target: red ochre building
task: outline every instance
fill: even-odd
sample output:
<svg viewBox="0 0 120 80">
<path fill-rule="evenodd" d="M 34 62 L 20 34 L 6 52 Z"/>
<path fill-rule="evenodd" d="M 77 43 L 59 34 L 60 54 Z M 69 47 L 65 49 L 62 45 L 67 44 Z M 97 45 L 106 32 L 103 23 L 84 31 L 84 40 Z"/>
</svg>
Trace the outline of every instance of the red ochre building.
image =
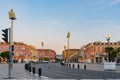
<svg viewBox="0 0 120 80">
<path fill-rule="evenodd" d="M 70 50 L 66 49 L 62 52 L 62 57 L 65 62 L 69 62 L 67 61 L 74 62 L 78 62 L 78 57 L 80 53 L 80 49 L 68 49 Z M 68 55 L 68 53 L 69 53 L 69 54 Z"/>
<path fill-rule="evenodd" d="M 69 57 L 71 61 L 73 58 L 77 58 L 78 63 L 79 62 L 83 62 L 96 63 L 103 63 L 107 60 L 104 60 L 108 58 L 107 54 L 108 55 L 109 54 L 105 52 L 105 48 L 108 47 L 108 42 L 96 41 L 97 42 L 90 43 L 84 46 L 83 46 L 79 49 L 78 50 L 77 54 L 76 52 L 75 54 L 75 49 L 70 49 L 69 56 Z M 116 48 L 120 47 L 120 42 L 119 41 L 117 42 L 110 42 L 110 46 L 114 48 L 114 49 L 118 49 Z M 65 50 L 62 52 L 62 56 L 63 60 L 68 60 L 68 50 Z M 73 56 L 74 57 L 70 57 L 72 54 Z"/>
<path fill-rule="evenodd" d="M 33 46 L 32 45 L 28 45 L 22 42 L 14 42 L 14 53 L 13 60 L 17 62 L 22 62 L 26 61 L 24 62 L 33 61 L 39 61 L 39 58 L 42 57 L 46 57 L 46 56 L 50 58 L 50 60 L 53 59 L 55 60 L 56 55 L 55 51 L 51 50 L 52 49 L 42 50 L 42 53 L 41 50 L 37 49 Z M 1 42 L 0 43 L 0 53 L 6 51 L 10 50 L 9 49 L 9 47 L 7 43 Z M 0 56 L 0 61 L 6 61 L 4 60 L 3 60 Z"/>
<path fill-rule="evenodd" d="M 38 53 L 40 57 L 39 56 L 39 61 L 43 60 L 46 56 L 47 59 L 48 57 L 50 61 L 57 59 L 56 58 L 56 52 L 54 50 L 48 49 L 37 49 Z"/>
</svg>

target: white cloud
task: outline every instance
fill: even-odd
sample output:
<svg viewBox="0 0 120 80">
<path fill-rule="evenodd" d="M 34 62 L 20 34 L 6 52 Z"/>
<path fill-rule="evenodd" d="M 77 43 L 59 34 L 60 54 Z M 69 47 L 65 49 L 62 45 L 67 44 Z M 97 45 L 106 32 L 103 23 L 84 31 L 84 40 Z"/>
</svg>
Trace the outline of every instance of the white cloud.
<svg viewBox="0 0 120 80">
<path fill-rule="evenodd" d="M 107 5 L 109 6 L 113 6 L 119 3 L 120 3 L 120 0 L 112 0 L 112 2 Z"/>
<path fill-rule="evenodd" d="M 100 7 L 99 10 L 110 7 L 115 5 L 119 3 L 120 3 L 120 0 L 111 0 L 111 2 L 110 2 L 104 6 Z"/>
</svg>

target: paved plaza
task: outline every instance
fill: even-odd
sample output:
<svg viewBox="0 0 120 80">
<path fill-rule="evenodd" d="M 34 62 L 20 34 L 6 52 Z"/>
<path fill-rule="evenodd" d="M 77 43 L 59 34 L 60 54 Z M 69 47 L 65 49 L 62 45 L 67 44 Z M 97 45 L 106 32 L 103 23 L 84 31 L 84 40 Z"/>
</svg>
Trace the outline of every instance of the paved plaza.
<svg viewBox="0 0 120 80">
<path fill-rule="evenodd" d="M 48 79 L 48 78 L 43 76 L 39 77 L 39 76 L 32 75 L 27 71 L 24 69 L 24 64 L 14 64 L 12 72 L 12 75 L 13 79 L 20 79 L 18 80 L 27 79 L 33 80 L 36 79 Z M 8 64 L 0 64 L 0 80 L 7 79 L 8 77 Z"/>
<path fill-rule="evenodd" d="M 106 79 L 104 80 L 113 79 L 117 79 L 119 80 L 120 78 L 120 73 L 115 71 L 104 71 L 104 68 L 102 71 L 103 65 L 99 64 L 87 64 L 87 69 L 85 70 L 83 69 L 82 64 L 81 64 L 79 69 L 74 68 L 70 68 L 65 65 L 60 65 L 60 63 L 47 63 L 45 64 L 33 64 L 32 67 L 40 68 L 42 69 L 42 75 L 46 76 L 52 79 L 81 79 L 79 80 L 84 79 L 99 79 L 101 80 Z"/>
<path fill-rule="evenodd" d="M 97 80 L 120 80 L 120 66 L 117 66 L 117 70 L 115 71 L 103 71 L 104 69 L 103 70 L 103 65 L 101 64 L 87 64 L 87 69 L 85 70 L 83 69 L 83 65 L 85 64 L 81 64 L 80 69 L 76 69 L 70 68 L 65 65 L 64 66 L 59 64 L 60 63 L 49 63 L 43 64 L 43 63 L 38 64 L 34 63 L 36 64 L 32 64 L 32 67 L 41 68 L 42 70 L 42 76 L 39 76 L 41 77 L 32 74 L 24 69 L 24 65 L 26 64 L 21 64 L 17 63 L 19 64 L 14 64 L 13 68 L 12 73 L 13 80 L 28 80 L 26 79 L 35 80 L 51 80 L 56 79 L 54 80 L 58 79 L 67 80 L 65 79 L 69 80 L 68 79 L 76 80 L 80 79 L 78 80 L 87 80 L 87 79 L 91 80 L 89 79 L 94 80 L 92 79 Z M 7 80 L 8 76 L 8 64 L 0 64 L 0 80 Z M 36 72 L 38 73 L 37 70 Z"/>
<path fill-rule="evenodd" d="M 86 68 L 87 70 L 100 71 L 112 72 L 116 73 L 120 73 L 120 64 L 116 66 L 116 69 L 114 70 L 108 70 L 108 71 L 104 69 L 104 64 L 98 64 L 92 63 L 94 64 L 90 63 L 86 63 Z M 71 68 L 73 68 L 73 64 L 74 64 L 74 68 L 78 68 L 77 64 L 78 65 L 79 64 L 80 65 L 80 69 L 84 69 L 84 67 L 85 63 L 75 63 L 71 63 Z"/>
</svg>

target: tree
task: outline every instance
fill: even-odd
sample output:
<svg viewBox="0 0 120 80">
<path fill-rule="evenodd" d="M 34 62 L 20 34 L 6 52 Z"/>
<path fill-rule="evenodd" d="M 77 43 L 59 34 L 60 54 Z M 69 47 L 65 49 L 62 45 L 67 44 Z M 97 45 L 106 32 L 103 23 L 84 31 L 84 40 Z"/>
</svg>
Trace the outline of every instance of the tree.
<svg viewBox="0 0 120 80">
<path fill-rule="evenodd" d="M 105 52 L 110 53 L 111 53 L 115 50 L 114 49 L 113 47 L 106 47 L 105 50 Z"/>
<path fill-rule="evenodd" d="M 110 55 L 110 60 L 115 60 L 115 58 L 116 58 L 118 53 L 117 52 L 115 49 Z"/>
<path fill-rule="evenodd" d="M 105 50 L 106 53 L 108 53 L 108 58 L 110 62 L 111 58 L 113 58 L 113 54 L 111 54 L 115 51 L 113 47 L 106 47 Z"/>
<path fill-rule="evenodd" d="M 120 47 L 117 48 L 117 54 L 118 52 L 117 57 L 119 57 L 120 49 Z"/>
<path fill-rule="evenodd" d="M 117 50 L 117 52 L 120 52 L 120 47 L 118 47 Z"/>
<path fill-rule="evenodd" d="M 4 51 L 6 52 L 2 52 L 0 55 L 1 57 L 6 58 L 9 56 L 9 51 Z"/>
<path fill-rule="evenodd" d="M 49 58 L 45 57 L 44 56 L 44 61 L 49 61 Z"/>
</svg>

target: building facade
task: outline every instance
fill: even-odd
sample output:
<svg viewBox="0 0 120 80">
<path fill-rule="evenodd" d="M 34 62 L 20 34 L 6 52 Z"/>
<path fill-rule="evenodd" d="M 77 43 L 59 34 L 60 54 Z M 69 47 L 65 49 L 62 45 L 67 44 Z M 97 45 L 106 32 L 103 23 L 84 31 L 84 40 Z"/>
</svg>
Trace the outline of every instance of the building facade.
<svg viewBox="0 0 120 80">
<path fill-rule="evenodd" d="M 62 53 L 62 59 L 66 62 L 78 62 L 78 58 L 80 54 L 80 49 L 68 49 L 70 50 L 67 49 L 65 50 L 63 50 Z"/>
<path fill-rule="evenodd" d="M 68 52 L 68 49 L 64 50 L 63 49 L 62 55 L 62 59 L 67 62 L 68 62 L 69 59 L 71 63 L 72 62 L 80 62 L 84 63 L 82 62 L 95 63 L 104 63 L 107 59 L 108 61 L 108 53 L 105 52 L 105 48 L 108 47 L 108 42 L 96 41 L 97 42 L 90 43 L 84 46 L 83 46 L 79 49 L 69 49 L 69 50 Z M 116 42 L 110 42 L 110 47 L 114 47 L 112 48 L 116 49 L 120 47 L 120 41 Z M 117 56 L 120 56 L 120 52 L 119 55 Z M 69 54 L 67 53 L 69 52 Z"/>
<path fill-rule="evenodd" d="M 18 62 L 25 62 L 23 61 L 27 62 L 32 60 L 36 60 L 38 59 L 33 57 L 35 56 L 32 56 L 36 53 L 34 52 L 37 51 L 34 47 L 33 49 L 33 46 L 25 44 L 21 42 L 14 42 L 14 50 L 13 61 Z M 9 44 L 2 42 L 0 42 L 0 54 L 2 52 L 9 51 Z M 37 56 L 37 55 L 36 54 L 36 56 Z"/>
<path fill-rule="evenodd" d="M 82 47 L 81 46 L 80 53 L 79 62 L 83 62 L 96 63 L 103 63 L 107 60 L 108 56 L 108 53 L 105 52 L 105 48 L 108 47 L 108 43 L 106 42 L 97 41 L 97 42 L 90 43 Z M 110 46 L 114 48 L 114 49 L 118 49 L 116 48 L 120 47 L 120 42 L 110 42 Z"/>
<path fill-rule="evenodd" d="M 55 60 L 56 58 L 56 52 L 54 50 L 48 49 L 37 49 L 32 45 L 28 45 L 24 43 L 20 42 L 14 42 L 14 52 L 13 61 L 18 62 L 24 62 L 35 61 L 39 61 L 45 58 L 46 57 L 50 59 L 51 60 Z M 2 42 L 0 42 L 0 54 L 2 52 L 9 51 L 9 44 Z M 0 61 L 5 61 L 7 60 L 3 60 L 2 56 L 1 58 L 0 56 Z"/>
<path fill-rule="evenodd" d="M 45 59 L 43 58 L 48 58 L 50 61 L 55 60 L 56 60 L 56 52 L 54 50 L 48 49 L 37 49 L 39 57 L 38 55 L 39 59 L 39 61 L 43 61 Z"/>
</svg>

